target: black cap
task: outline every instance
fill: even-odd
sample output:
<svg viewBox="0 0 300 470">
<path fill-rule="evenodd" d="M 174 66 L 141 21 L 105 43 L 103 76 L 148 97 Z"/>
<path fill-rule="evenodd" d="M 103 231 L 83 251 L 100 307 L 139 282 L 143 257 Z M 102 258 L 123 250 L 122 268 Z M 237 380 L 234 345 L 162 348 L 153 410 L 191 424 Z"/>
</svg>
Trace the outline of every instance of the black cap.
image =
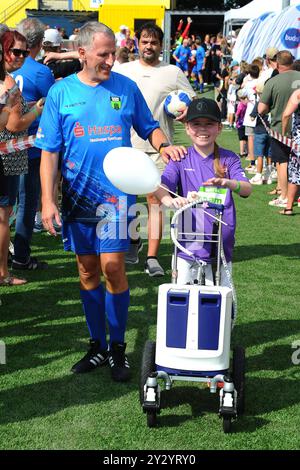
<svg viewBox="0 0 300 470">
<path fill-rule="evenodd" d="M 214 100 L 205 98 L 198 99 L 193 99 L 188 108 L 186 119 L 187 122 L 197 118 L 206 118 L 221 123 L 221 113 L 219 108 L 217 104 Z"/>
</svg>

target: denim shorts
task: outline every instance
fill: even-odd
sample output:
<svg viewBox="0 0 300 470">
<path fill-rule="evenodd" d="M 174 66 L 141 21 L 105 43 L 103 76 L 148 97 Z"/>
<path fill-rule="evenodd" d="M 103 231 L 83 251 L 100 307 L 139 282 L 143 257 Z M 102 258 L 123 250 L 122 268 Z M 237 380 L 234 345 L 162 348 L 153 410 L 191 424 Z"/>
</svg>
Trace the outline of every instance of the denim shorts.
<svg viewBox="0 0 300 470">
<path fill-rule="evenodd" d="M 79 255 L 98 254 L 103 253 L 124 252 L 128 251 L 130 239 L 128 235 L 128 221 L 125 220 L 121 222 L 117 221 L 93 223 L 71 222 L 63 222 L 62 227 L 62 237 L 65 251 L 71 251 Z"/>
<path fill-rule="evenodd" d="M 13 175 L 11 176 L 4 176 L 5 181 L 7 188 L 6 194 L 1 196 L 0 197 L 0 207 L 5 207 L 14 206 L 16 202 L 19 188 L 19 175 Z"/>
<path fill-rule="evenodd" d="M 265 133 L 261 133 L 263 134 L 255 134 L 254 139 L 254 153 L 255 157 L 260 157 L 264 156 L 269 158 L 271 154 L 270 149 L 270 143 L 271 143 L 269 135 Z"/>
</svg>

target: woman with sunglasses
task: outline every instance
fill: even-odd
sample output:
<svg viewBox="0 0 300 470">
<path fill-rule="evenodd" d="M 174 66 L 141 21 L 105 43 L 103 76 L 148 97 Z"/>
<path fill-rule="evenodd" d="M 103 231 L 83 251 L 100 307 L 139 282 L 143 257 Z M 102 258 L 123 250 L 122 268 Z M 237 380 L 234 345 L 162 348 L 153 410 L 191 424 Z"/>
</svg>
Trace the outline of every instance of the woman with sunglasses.
<svg viewBox="0 0 300 470">
<path fill-rule="evenodd" d="M 26 280 L 10 276 L 8 272 L 7 259 L 10 238 L 9 223 L 9 216 L 16 201 L 19 183 L 19 176 L 28 171 L 28 158 L 27 151 L 25 150 L 1 156 L 3 171 L 8 188 L 7 194 L 0 197 L 0 285 L 20 285 L 26 283 Z M 5 128 L 0 131 L 0 142 L 5 142 L 11 139 L 26 136 L 28 127 L 37 117 L 41 115 L 43 107 L 38 103 L 30 109 L 21 94 L 19 90 L 15 94 L 15 100 L 10 107 L 6 107 L 9 114 Z M 11 90 L 16 84 L 14 80 L 9 74 L 22 66 L 24 61 L 28 54 L 26 39 L 21 34 L 16 31 L 8 31 L 1 36 L 1 40 L 2 55 L 0 55 L 1 69 L 6 72 L 3 75 L 3 83 L 6 90 Z"/>
</svg>

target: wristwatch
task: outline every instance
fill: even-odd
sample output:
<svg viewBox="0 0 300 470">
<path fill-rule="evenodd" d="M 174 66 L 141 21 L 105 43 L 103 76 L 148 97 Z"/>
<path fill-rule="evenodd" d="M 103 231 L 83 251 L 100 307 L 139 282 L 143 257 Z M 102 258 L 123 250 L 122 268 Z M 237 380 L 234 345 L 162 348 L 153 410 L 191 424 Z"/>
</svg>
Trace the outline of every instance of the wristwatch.
<svg viewBox="0 0 300 470">
<path fill-rule="evenodd" d="M 170 146 L 173 144 L 166 142 L 162 143 L 159 147 L 159 153 L 160 153 L 162 148 L 165 148 Z"/>
</svg>

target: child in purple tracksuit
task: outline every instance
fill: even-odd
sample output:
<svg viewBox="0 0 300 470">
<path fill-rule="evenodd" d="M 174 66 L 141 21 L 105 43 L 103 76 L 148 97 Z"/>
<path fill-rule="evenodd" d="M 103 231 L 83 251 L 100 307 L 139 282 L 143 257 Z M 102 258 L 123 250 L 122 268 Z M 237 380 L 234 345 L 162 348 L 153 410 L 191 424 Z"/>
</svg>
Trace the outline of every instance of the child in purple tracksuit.
<svg viewBox="0 0 300 470">
<path fill-rule="evenodd" d="M 162 183 L 172 191 L 176 191 L 177 187 L 180 187 L 181 196 L 187 197 L 190 191 L 195 198 L 200 186 L 209 187 L 219 187 L 228 189 L 225 197 L 223 221 L 228 225 L 223 227 L 222 233 L 225 257 L 230 271 L 235 238 L 236 219 L 234 202 L 232 192 L 236 193 L 243 197 L 249 197 L 252 188 L 241 166 L 240 159 L 233 151 L 218 147 L 216 140 L 222 129 L 221 114 L 218 106 L 214 100 L 203 98 L 193 100 L 188 109 L 186 119 L 186 132 L 193 142 L 193 146 L 189 147 L 186 157 L 180 161 L 169 161 L 162 176 Z M 188 282 L 193 282 L 197 277 L 198 268 L 193 268 L 194 261 L 187 254 L 180 251 L 178 255 L 178 283 L 184 284 Z M 205 268 L 206 284 L 211 284 L 213 279 L 211 266 L 212 260 L 212 243 L 205 242 L 201 244 L 188 241 L 195 256 L 208 264 Z M 203 230 L 206 235 L 205 239 L 209 240 L 212 233 L 214 220 L 205 214 L 203 218 Z M 161 188 L 154 194 L 166 205 L 171 206 L 176 204 L 167 191 Z M 221 285 L 227 285 L 225 273 L 222 265 L 221 270 Z M 198 222 L 195 217 L 194 226 L 197 226 Z"/>
</svg>

